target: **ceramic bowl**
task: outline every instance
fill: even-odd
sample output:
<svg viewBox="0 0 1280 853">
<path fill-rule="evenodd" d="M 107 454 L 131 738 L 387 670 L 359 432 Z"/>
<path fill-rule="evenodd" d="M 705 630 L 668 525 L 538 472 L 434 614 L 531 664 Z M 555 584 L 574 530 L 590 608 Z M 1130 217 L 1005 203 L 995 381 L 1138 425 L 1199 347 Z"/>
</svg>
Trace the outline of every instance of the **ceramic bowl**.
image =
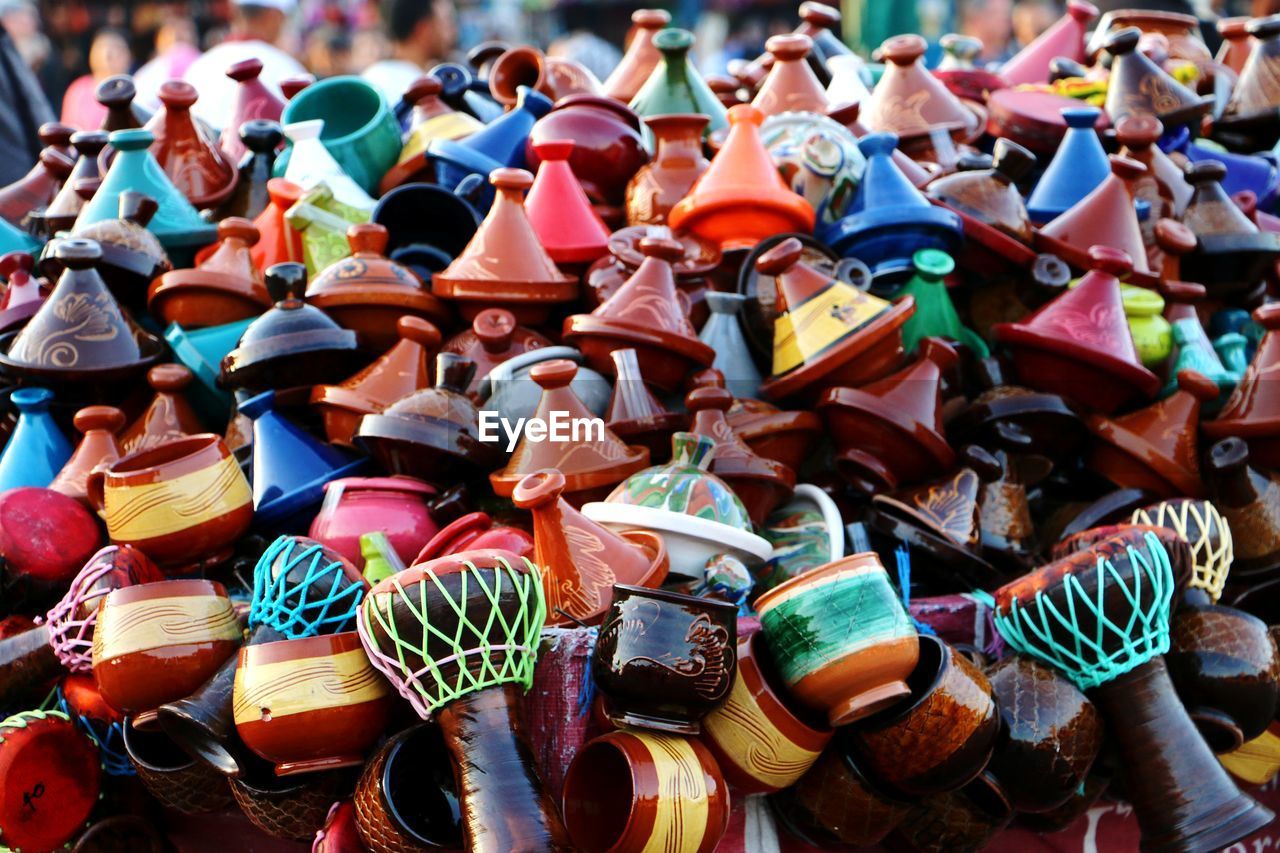
<svg viewBox="0 0 1280 853">
<path fill-rule="evenodd" d="M 904 820 L 911 807 L 910 803 L 889 797 L 874 788 L 849 755 L 836 744 L 825 750 L 811 769 L 794 784 L 769 797 L 774 813 L 787 832 L 814 847 L 829 849 L 842 847 L 863 848 L 878 844 Z"/>
<path fill-rule="evenodd" d="M 233 690 L 233 713 L 236 729 L 244 743 L 259 756 L 276 764 L 276 775 L 282 776 L 362 765 L 364 752 L 376 741 L 390 720 L 392 689 L 370 663 L 355 631 L 259 644 L 240 648 Z"/>
<path fill-rule="evenodd" d="M 247 530 L 253 515 L 252 491 L 234 456 L 218 435 L 200 434 L 172 441 L 125 456 L 106 469 L 91 473 L 86 484 L 90 501 L 104 515 L 112 542 L 136 546 L 168 571 L 185 573 L 219 564 L 230 556 L 234 545 Z"/>
<path fill-rule="evenodd" d="M 893 589 L 876 554 L 868 552 L 851 556 L 809 571 L 771 589 L 756 601 L 764 638 L 790 695 L 807 707 L 826 713 L 831 726 L 845 725 L 896 704 L 911 693 L 906 678 L 917 665 L 920 643 L 913 623 Z"/>
<path fill-rule="evenodd" d="M 233 801 L 226 777 L 205 762 L 192 758 L 163 732 L 138 730 L 127 719 L 123 728 L 123 740 L 127 755 L 145 789 L 164 807 L 183 814 L 201 814 L 221 811 L 231 806 Z"/>
<path fill-rule="evenodd" d="M 186 697 L 206 682 L 241 643 L 242 630 L 224 586 L 216 582 L 198 579 L 153 582 L 114 590 L 101 602 L 94 634 L 93 671 L 103 698 L 116 710 L 131 715 L 145 714 L 148 719 L 160 705 Z"/>
<path fill-rule="evenodd" d="M 698 734 L 702 717 L 725 702 L 734 678 L 736 659 L 736 608 L 727 603 L 643 587 L 615 584 L 612 602 L 601 626 L 592 661 L 592 678 L 605 697 L 607 715 L 615 724 L 680 734 Z"/>
<path fill-rule="evenodd" d="M 461 849 L 462 831 L 456 787 L 447 751 L 436 725 L 422 724 L 406 729 L 388 740 L 367 763 L 358 783 L 353 801 L 358 833 L 369 850 L 412 851 L 427 849 Z"/>
<path fill-rule="evenodd" d="M 570 765 L 565 780 L 562 809 L 566 827 L 577 849 L 590 853 L 618 853 L 650 849 L 654 845 L 690 853 L 712 853 L 727 829 L 729 813 L 729 794 L 716 762 L 704 745 L 696 739 L 638 731 L 618 731 L 601 736 L 580 749 Z"/>
<path fill-rule="evenodd" d="M 910 689 L 909 700 L 866 719 L 849 730 L 849 745 L 868 774 L 883 788 L 908 797 L 923 797 L 954 790 L 975 778 L 989 762 L 1001 723 L 989 681 L 974 664 L 948 644 L 932 636 L 919 637 L 919 660 L 906 681 Z"/>
<path fill-rule="evenodd" d="M 702 724 L 702 739 L 711 751 L 727 780 L 738 790 L 746 794 L 775 792 L 795 784 L 819 758 L 832 736 L 832 730 L 812 712 L 797 706 L 787 692 L 758 632 L 739 641 L 737 652 L 737 674 L 725 704 L 707 715 Z"/>
</svg>

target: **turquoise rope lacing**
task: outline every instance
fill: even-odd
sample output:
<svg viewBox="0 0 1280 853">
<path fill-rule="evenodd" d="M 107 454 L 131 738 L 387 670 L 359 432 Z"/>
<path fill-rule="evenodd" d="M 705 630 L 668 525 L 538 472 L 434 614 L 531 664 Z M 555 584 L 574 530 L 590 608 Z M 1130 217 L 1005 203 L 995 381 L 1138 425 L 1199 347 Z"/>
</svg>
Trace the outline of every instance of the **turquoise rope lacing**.
<svg viewBox="0 0 1280 853">
<path fill-rule="evenodd" d="M 323 546 L 290 536 L 280 536 L 266 550 L 254 568 L 254 587 L 249 619 L 250 628 L 265 624 L 291 639 L 352 631 L 355 627 L 355 616 L 365 591 L 364 585 L 347 578 L 340 561 L 327 560 Z M 306 564 L 306 569 L 298 583 L 290 582 L 295 569 Z M 317 590 L 328 586 L 328 593 L 318 598 L 312 597 Z M 273 567 L 283 554 L 279 569 L 273 572 Z"/>
<path fill-rule="evenodd" d="M 931 626 L 915 618 L 910 612 L 911 559 L 909 546 L 903 543 L 896 548 L 894 553 L 901 601 L 904 609 L 913 623 L 917 633 L 936 636 L 936 630 Z"/>
<path fill-rule="evenodd" d="M 1101 555 L 1096 562 L 1097 581 L 1092 591 L 1070 573 L 1061 579 L 1067 590 L 1065 614 L 1041 589 L 1036 592 L 1033 606 L 1025 606 L 1015 596 L 1005 614 L 996 609 L 995 624 L 1004 640 L 1017 651 L 1042 659 L 1065 673 L 1082 691 L 1097 687 L 1169 651 L 1169 617 L 1174 581 L 1169 555 L 1154 533 L 1143 534 L 1145 549 L 1126 546 L 1127 556 L 1134 568 L 1131 589 L 1109 559 Z M 1118 585 L 1128 603 L 1127 614 L 1107 612 L 1104 603 L 1110 586 Z M 1085 636 L 1077 616 L 1086 614 L 1098 622 L 1095 636 Z M 1070 635 L 1071 641 L 1064 644 L 1055 639 L 1056 634 Z"/>
</svg>

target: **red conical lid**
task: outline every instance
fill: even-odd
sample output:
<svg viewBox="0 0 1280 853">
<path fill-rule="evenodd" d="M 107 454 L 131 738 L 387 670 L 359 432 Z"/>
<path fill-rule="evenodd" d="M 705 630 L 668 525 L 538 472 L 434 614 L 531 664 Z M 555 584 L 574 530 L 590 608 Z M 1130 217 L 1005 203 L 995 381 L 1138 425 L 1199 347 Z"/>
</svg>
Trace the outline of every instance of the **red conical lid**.
<svg viewBox="0 0 1280 853">
<path fill-rule="evenodd" d="M 1280 436 L 1280 369 L 1280 303 L 1271 303 L 1254 311 L 1254 320 L 1266 330 L 1252 361 L 1216 420 L 1203 424 L 1204 432 L 1215 440 L 1229 436 L 1238 436 L 1247 439 L 1265 436 Z"/>
<path fill-rule="evenodd" d="M 178 80 L 169 80 L 160 86 L 158 96 L 163 105 L 145 127 L 155 135 L 150 150 L 175 187 L 197 208 L 216 207 L 230 195 L 238 181 L 238 171 L 219 148 L 197 127 L 190 111 L 199 95 L 192 84 Z"/>
<path fill-rule="evenodd" d="M 1126 178 L 1143 174 L 1146 168 L 1140 162 L 1115 155 L 1110 155 L 1112 173 L 1090 193 L 1041 229 L 1042 236 L 1056 240 L 1075 250 L 1075 257 L 1066 258 L 1079 267 L 1083 255 L 1095 246 L 1108 247 L 1127 254 L 1133 261 L 1133 269 L 1143 273 L 1149 272 L 1143 239 L 1135 208 L 1126 183 Z"/>
<path fill-rule="evenodd" d="M 684 257 L 684 246 L 673 239 L 646 237 L 639 244 L 645 259 L 622 287 L 592 312 L 592 316 L 661 331 L 697 341 L 697 335 L 678 299 L 672 263 Z"/>
<path fill-rule="evenodd" d="M 903 139 L 918 137 L 936 131 L 945 131 L 967 137 L 978 128 L 979 118 L 975 113 L 967 109 L 943 83 L 926 69 L 922 60 L 928 45 L 922 36 L 912 34 L 892 37 L 884 42 L 880 49 L 885 61 L 885 71 L 869 97 L 863 100 L 860 119 L 870 130 L 893 132 Z"/>
<path fill-rule="evenodd" d="M 774 59 L 768 74 L 751 104 L 767 117 L 790 111 L 798 111 L 825 114 L 830 106 L 829 98 L 807 60 L 813 46 L 811 38 L 805 34 L 792 33 L 771 36 L 766 43 L 766 49 Z"/>
<path fill-rule="evenodd" d="M 1085 37 L 1091 23 L 1098 17 L 1099 9 L 1084 0 L 1069 0 L 1065 15 L 1024 47 L 1000 68 L 999 73 L 1011 86 L 1026 84 L 1047 84 L 1050 79 L 1050 62 L 1057 57 L 1064 57 L 1080 63 L 1086 62 Z"/>
<path fill-rule="evenodd" d="M 302 237 L 285 221 L 285 212 L 300 200 L 305 192 L 302 187 L 282 178 L 272 178 L 266 183 L 270 202 L 253 222 L 260 235 L 260 240 L 252 247 L 251 256 L 257 269 L 264 270 L 278 263 L 303 260 Z"/>
<path fill-rule="evenodd" d="M 568 160 L 574 148 L 572 139 L 539 142 L 532 147 L 540 162 L 537 174 L 524 202 L 525 212 L 547 254 L 558 264 L 588 264 L 606 254 L 610 231 L 593 207 L 587 195 L 571 169 Z"/>
</svg>

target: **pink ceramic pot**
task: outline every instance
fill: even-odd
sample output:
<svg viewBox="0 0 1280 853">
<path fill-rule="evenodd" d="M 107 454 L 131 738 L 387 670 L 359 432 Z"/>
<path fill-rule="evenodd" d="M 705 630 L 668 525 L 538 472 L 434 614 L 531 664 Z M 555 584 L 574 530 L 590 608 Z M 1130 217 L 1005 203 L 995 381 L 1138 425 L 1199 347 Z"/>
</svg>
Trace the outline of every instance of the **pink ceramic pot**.
<svg viewBox="0 0 1280 853">
<path fill-rule="evenodd" d="M 406 566 L 439 530 L 429 511 L 429 503 L 436 493 L 435 488 L 419 480 L 404 476 L 376 478 L 345 478 L 333 481 L 327 485 L 322 507 L 310 526 L 308 536 L 334 549 L 362 570 L 364 563 L 359 541 L 361 534 L 377 531 L 383 532 Z"/>
</svg>

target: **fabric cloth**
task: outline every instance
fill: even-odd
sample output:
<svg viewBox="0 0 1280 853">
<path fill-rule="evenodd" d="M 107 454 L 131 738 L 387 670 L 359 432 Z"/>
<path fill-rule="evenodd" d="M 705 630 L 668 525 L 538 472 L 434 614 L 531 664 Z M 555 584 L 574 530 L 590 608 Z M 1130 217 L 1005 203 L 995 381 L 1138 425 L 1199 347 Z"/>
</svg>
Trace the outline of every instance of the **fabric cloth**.
<svg viewBox="0 0 1280 853">
<path fill-rule="evenodd" d="M 199 97 L 191 112 L 220 132 L 234 119 L 239 84 L 226 76 L 226 71 L 231 65 L 244 59 L 257 58 L 263 63 L 263 69 L 259 79 L 279 95 L 281 81 L 308 73 L 305 67 L 290 54 L 271 44 L 258 40 L 231 40 L 215 46 L 193 61 L 185 72 L 184 79 L 196 87 Z"/>
<path fill-rule="evenodd" d="M 90 75 L 82 75 L 71 83 L 64 95 L 60 116 L 62 123 L 81 129 L 97 129 L 107 114 L 107 108 L 99 103 L 95 96 L 97 81 Z"/>
<path fill-rule="evenodd" d="M 6 105 L 6 109 L 0 111 L 0 186 L 6 185 L 25 175 L 38 159 L 40 147 L 37 131 L 40 124 L 54 120 L 55 116 L 33 73 L 20 57 L 12 40 L 0 24 L 0 104 Z"/>
</svg>

